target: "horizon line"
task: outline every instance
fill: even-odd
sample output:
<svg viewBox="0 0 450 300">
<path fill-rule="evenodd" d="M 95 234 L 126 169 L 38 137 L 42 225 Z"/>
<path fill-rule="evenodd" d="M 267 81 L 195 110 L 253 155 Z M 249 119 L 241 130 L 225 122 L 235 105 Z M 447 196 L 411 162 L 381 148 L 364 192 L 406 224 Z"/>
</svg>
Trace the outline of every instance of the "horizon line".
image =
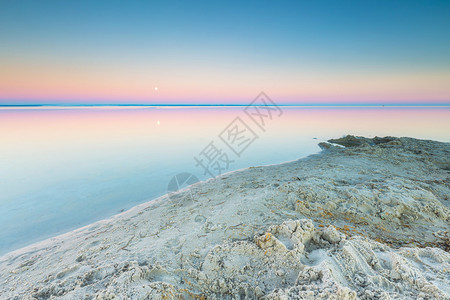
<svg viewBox="0 0 450 300">
<path fill-rule="evenodd" d="M 265 105 L 237 104 L 72 104 L 0 104 L 0 110 L 9 109 L 43 109 L 74 108 L 72 109 L 81 108 L 108 108 L 120 107 L 125 108 L 129 107 L 142 108 L 148 107 L 163 108 L 175 108 L 179 107 L 192 108 L 227 108 L 240 107 L 257 106 L 293 108 L 351 108 L 428 108 L 450 108 L 450 104 L 336 104 L 287 104 Z"/>
<path fill-rule="evenodd" d="M 185 104 L 148 104 L 134 103 L 126 104 L 122 103 L 118 104 L 108 103 L 102 103 L 98 104 L 0 104 L 0 108 L 21 108 L 32 107 L 36 108 L 41 107 L 109 107 L 235 107 L 258 106 L 263 106 L 263 105 L 241 104 L 195 104 L 191 103 Z M 450 103 L 437 103 L 425 104 L 419 103 L 415 104 L 409 103 L 404 104 L 400 103 L 384 104 L 378 104 L 370 103 L 366 104 L 360 103 L 325 104 L 274 104 L 264 105 L 265 106 L 295 107 L 450 107 Z"/>
</svg>

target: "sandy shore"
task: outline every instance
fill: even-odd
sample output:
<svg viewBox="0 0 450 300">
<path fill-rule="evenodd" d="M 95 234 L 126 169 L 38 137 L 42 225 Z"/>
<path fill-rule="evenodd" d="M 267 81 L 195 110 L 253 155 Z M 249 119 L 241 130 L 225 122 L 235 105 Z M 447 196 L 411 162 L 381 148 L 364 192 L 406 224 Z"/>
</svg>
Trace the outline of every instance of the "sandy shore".
<svg viewBox="0 0 450 300">
<path fill-rule="evenodd" d="M 450 144 L 406 138 L 380 138 L 370 139 L 347 137 L 332 141 L 346 147 L 323 142 L 321 153 L 301 160 L 279 165 L 250 168 L 197 184 L 169 198 L 165 196 L 113 217 L 0 257 L 0 299 L 248 299 L 450 299 L 449 209 L 450 203 Z"/>
</svg>

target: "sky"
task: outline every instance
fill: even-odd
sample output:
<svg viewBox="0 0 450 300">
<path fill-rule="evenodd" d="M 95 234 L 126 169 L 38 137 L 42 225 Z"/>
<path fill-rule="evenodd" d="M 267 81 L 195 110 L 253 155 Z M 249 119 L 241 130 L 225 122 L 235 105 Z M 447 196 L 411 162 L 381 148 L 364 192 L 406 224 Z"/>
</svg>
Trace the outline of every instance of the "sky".
<svg viewBox="0 0 450 300">
<path fill-rule="evenodd" d="M 0 0 L 0 104 L 247 104 L 262 91 L 279 104 L 450 104 L 450 1 L 209 1 L 44 1 Z"/>
</svg>

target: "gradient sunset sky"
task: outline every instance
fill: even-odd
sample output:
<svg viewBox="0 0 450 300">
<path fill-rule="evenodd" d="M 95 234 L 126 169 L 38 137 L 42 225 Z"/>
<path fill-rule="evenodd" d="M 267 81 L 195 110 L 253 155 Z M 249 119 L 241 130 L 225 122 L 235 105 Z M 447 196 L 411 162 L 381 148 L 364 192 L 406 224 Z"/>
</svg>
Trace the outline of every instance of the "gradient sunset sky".
<svg viewBox="0 0 450 300">
<path fill-rule="evenodd" d="M 69 104 L 142 103 L 155 104 L 212 103 L 246 104 L 263 90 L 278 104 L 338 104 L 342 103 L 383 104 L 450 104 L 450 1 L 169 1 L 18 1 L 0 1 L 0 104 Z"/>
</svg>

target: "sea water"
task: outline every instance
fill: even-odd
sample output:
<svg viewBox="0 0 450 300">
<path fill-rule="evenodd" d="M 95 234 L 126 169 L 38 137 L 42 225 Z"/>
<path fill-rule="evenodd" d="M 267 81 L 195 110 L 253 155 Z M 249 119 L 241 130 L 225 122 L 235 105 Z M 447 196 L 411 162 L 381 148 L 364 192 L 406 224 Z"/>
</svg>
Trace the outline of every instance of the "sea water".
<svg viewBox="0 0 450 300">
<path fill-rule="evenodd" d="M 190 174 L 194 178 L 202 180 L 227 172 L 244 168 L 292 161 L 320 151 L 319 142 L 349 134 L 371 137 L 378 136 L 404 136 L 450 142 L 450 108 L 442 107 L 286 107 L 265 111 L 249 111 L 242 107 L 123 107 L 54 107 L 0 108 L 0 255 L 38 241 L 66 232 L 110 216 L 167 193 L 178 174 Z"/>
</svg>

